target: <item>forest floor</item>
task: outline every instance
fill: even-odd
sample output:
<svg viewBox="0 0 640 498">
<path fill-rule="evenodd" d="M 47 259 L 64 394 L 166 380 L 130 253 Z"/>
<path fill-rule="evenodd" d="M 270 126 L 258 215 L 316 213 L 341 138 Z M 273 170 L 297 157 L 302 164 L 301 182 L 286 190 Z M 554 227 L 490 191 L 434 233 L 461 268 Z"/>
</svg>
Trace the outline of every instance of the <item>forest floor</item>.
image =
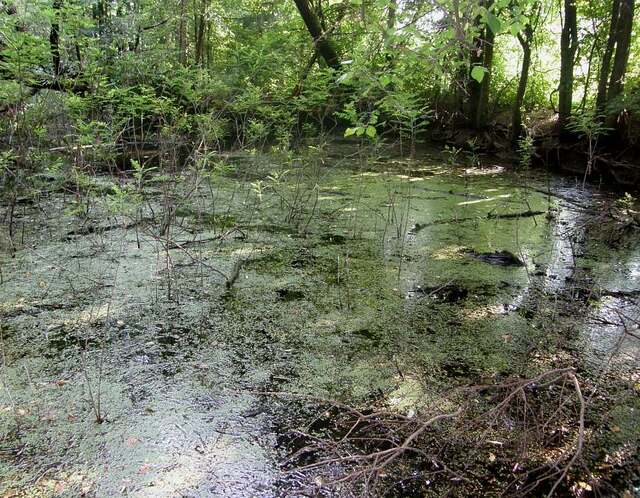
<svg viewBox="0 0 640 498">
<path fill-rule="evenodd" d="M 583 495 L 595 491 L 623 496 L 638 489 L 640 410 L 639 340 L 640 246 L 636 230 L 611 194 L 568 178 L 508 172 L 495 164 L 476 169 L 446 164 L 437 152 L 412 160 L 369 157 L 353 148 L 332 148 L 295 157 L 272 154 L 231 154 L 213 174 L 190 170 L 145 176 L 96 174 L 70 180 L 52 173 L 42 176 L 43 187 L 20 198 L 11 231 L 3 224 L 0 251 L 0 496 L 263 496 L 362 493 L 353 465 L 328 462 L 343 449 L 324 444 L 347 435 L 318 421 L 340 406 L 387 410 L 410 417 L 447 408 L 444 393 L 473 384 L 500 384 L 515 378 L 529 378 L 551 369 L 575 368 L 586 399 L 585 448 L 561 493 Z M 473 444 L 447 460 L 446 472 L 408 461 L 410 479 L 398 468 L 378 476 L 390 495 L 488 495 L 530 483 L 532 470 L 549 455 L 520 453 L 514 467 L 515 444 L 504 444 L 477 432 Z M 556 440 L 536 448 L 550 452 L 571 451 L 577 422 L 557 417 Z M 434 429 L 428 435 L 438 455 L 451 454 Z M 332 477 L 343 481 L 335 488 L 324 486 Z M 311 444 L 316 446 L 304 455 L 294 452 Z"/>
</svg>

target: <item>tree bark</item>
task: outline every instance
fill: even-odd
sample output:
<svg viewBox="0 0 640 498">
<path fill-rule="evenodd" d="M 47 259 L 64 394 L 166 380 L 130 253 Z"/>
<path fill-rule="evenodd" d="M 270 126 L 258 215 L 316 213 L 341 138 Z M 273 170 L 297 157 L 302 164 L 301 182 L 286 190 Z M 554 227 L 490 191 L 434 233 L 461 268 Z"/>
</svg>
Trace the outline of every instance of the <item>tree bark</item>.
<svg viewBox="0 0 640 498">
<path fill-rule="evenodd" d="M 611 62 L 615 48 L 616 40 L 617 26 L 619 19 L 620 0 L 613 0 L 612 4 L 611 15 L 609 30 L 605 51 L 602 57 L 601 66 L 599 75 L 596 102 L 596 108 L 598 112 L 603 112 L 607 99 L 607 84 L 609 79 L 611 67 Z"/>
<path fill-rule="evenodd" d="M 312 11 L 308 0 L 294 0 L 297 8 L 309 32 L 313 39 L 315 48 L 320 55 L 330 67 L 338 71 L 341 67 L 340 61 L 334 46 L 327 38 L 316 13 Z"/>
<path fill-rule="evenodd" d="M 469 67 L 466 76 L 466 86 L 468 93 L 468 100 L 466 108 L 468 126 L 473 126 L 475 122 L 479 105 L 480 95 L 480 83 L 470 76 L 474 66 L 482 66 L 482 40 L 484 36 L 484 30 L 487 28 L 481 28 L 481 19 L 479 16 L 474 19 L 474 27 L 480 32 L 473 40 L 473 46 L 469 55 Z"/>
<path fill-rule="evenodd" d="M 202 65 L 204 57 L 204 52 L 206 24 L 205 17 L 203 13 L 201 13 L 196 16 L 195 29 L 195 65 Z"/>
<path fill-rule="evenodd" d="M 526 25 L 524 35 L 519 34 L 518 39 L 523 50 L 523 58 L 519 81 L 514 103 L 512 118 L 512 140 L 515 144 L 522 134 L 522 107 L 527 86 L 531 60 L 531 41 L 533 37 L 533 31 L 530 25 Z"/>
<path fill-rule="evenodd" d="M 186 62 L 186 0 L 180 0 L 180 15 L 178 31 L 178 48 L 179 52 L 178 57 L 180 63 L 184 65 Z"/>
<path fill-rule="evenodd" d="M 108 22 L 109 13 L 107 4 L 105 0 L 98 0 L 93 9 L 93 17 L 97 22 L 98 26 L 98 30 L 101 37 L 105 35 Z"/>
<path fill-rule="evenodd" d="M 475 45 L 470 58 L 470 71 L 476 66 L 483 66 L 486 70 L 484 77 L 480 83 L 470 76 L 470 72 L 467 76 L 469 93 L 468 120 L 470 125 L 476 129 L 481 129 L 485 128 L 487 124 L 489 95 L 494 48 L 495 34 L 487 27 L 485 27 L 478 38 L 476 38 Z"/>
<path fill-rule="evenodd" d="M 620 0 L 620 9 L 618 22 L 617 22 L 615 55 L 612 68 L 607 98 L 607 101 L 610 102 L 621 94 L 623 89 L 623 82 L 626 72 L 630 49 L 634 10 L 634 0 Z"/>
<path fill-rule="evenodd" d="M 392 31 L 395 27 L 396 23 L 397 3 L 397 0 L 389 0 L 388 4 L 387 19 L 387 29 Z"/>
<path fill-rule="evenodd" d="M 50 31 L 49 38 L 51 58 L 52 58 L 53 72 L 55 78 L 59 77 L 61 70 L 60 39 L 60 11 L 62 7 L 62 0 L 53 0 L 52 9 L 53 7 L 53 18 Z"/>
<path fill-rule="evenodd" d="M 559 118 L 559 127 L 561 136 L 566 136 L 566 128 L 571 114 L 573 95 L 573 85 L 574 77 L 573 73 L 576 53 L 578 47 L 577 24 L 577 17 L 576 0 L 564 0 L 564 9 L 565 19 L 562 27 L 561 40 L 561 64 L 560 73 L 558 110 Z"/>
<path fill-rule="evenodd" d="M 488 119 L 490 86 L 494 51 L 495 34 L 491 29 L 487 28 L 485 30 L 484 51 L 483 64 L 486 70 L 485 75 L 480 85 L 479 105 L 478 106 L 474 124 L 476 129 L 484 129 L 487 125 Z"/>
<path fill-rule="evenodd" d="M 206 0 L 202 0 L 201 2 L 194 0 L 193 5 L 194 27 L 194 33 L 195 65 L 200 65 L 202 62 L 204 51 L 204 36 L 206 20 L 205 20 Z"/>
<path fill-rule="evenodd" d="M 479 129 L 485 128 L 487 124 L 488 112 L 489 95 L 494 48 L 495 34 L 487 25 L 481 27 L 482 19 L 478 16 L 474 21 L 479 33 L 474 40 L 474 47 L 472 48 L 469 60 L 470 66 L 467 75 L 468 102 L 467 109 L 467 119 L 468 123 L 472 128 Z M 485 67 L 485 73 L 481 83 L 471 77 L 472 69 L 477 66 Z M 492 6 L 494 0 L 481 0 L 480 3 L 488 9 Z"/>
</svg>

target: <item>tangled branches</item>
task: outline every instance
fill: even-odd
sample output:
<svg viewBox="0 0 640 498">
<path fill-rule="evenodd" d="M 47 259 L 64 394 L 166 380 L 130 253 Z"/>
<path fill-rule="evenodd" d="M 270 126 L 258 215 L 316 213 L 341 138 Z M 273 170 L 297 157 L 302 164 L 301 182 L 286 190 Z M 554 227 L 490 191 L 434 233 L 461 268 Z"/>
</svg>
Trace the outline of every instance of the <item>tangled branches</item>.
<svg viewBox="0 0 640 498">
<path fill-rule="evenodd" d="M 580 384 L 573 368 L 549 370 L 533 378 L 512 380 L 499 384 L 464 387 L 450 392 L 418 414 L 403 414 L 387 409 L 361 409 L 317 398 L 299 397 L 322 412 L 302 430 L 291 431 L 289 443 L 290 455 L 285 465 L 298 482 L 315 482 L 322 490 L 335 491 L 341 496 L 402 495 L 424 493 L 467 495 L 490 490 L 512 496 L 532 493 L 552 495 L 566 483 L 568 474 L 577 464 L 585 443 L 585 402 Z M 280 396 L 293 396 L 285 393 L 263 393 Z"/>
</svg>

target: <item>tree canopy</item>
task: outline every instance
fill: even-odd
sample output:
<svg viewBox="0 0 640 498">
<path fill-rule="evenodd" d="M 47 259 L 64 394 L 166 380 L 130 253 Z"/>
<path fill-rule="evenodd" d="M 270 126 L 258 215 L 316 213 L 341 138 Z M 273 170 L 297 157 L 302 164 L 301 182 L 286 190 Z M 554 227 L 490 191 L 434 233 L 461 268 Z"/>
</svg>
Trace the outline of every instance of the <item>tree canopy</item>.
<svg viewBox="0 0 640 498">
<path fill-rule="evenodd" d="M 589 122 L 601 122 L 628 138 L 633 114 L 638 105 L 638 43 L 633 30 L 634 0 L 583 1 L 579 0 L 458 0 L 426 1 L 373 0 L 276 0 L 271 2 L 212 0 L 2 0 L 0 20 L 0 92 L 5 130 L 34 139 L 31 118 L 23 121 L 16 118 L 33 112 L 26 100 L 46 89 L 62 93 L 56 115 L 80 135 L 82 126 L 109 128 L 112 140 L 170 123 L 189 133 L 196 126 L 207 126 L 216 145 L 244 145 L 275 141 L 290 143 L 292 139 L 340 127 L 355 135 L 388 135 L 417 134 L 437 136 L 436 130 L 461 128 L 501 130 L 515 142 L 531 128 L 546 127 L 564 135 L 580 135 L 580 117 L 589 116 Z M 38 123 L 37 130 L 54 124 L 47 118 Z"/>
</svg>

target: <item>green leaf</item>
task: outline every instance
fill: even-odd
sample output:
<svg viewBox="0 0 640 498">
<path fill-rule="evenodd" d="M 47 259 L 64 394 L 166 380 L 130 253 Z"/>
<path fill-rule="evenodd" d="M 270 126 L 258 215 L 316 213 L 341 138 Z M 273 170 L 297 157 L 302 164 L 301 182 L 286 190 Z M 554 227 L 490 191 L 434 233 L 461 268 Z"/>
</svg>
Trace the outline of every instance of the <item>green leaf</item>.
<svg viewBox="0 0 640 498">
<path fill-rule="evenodd" d="M 391 77 L 387 75 L 382 75 L 380 78 L 380 83 L 382 87 L 385 87 L 391 83 Z"/>
<path fill-rule="evenodd" d="M 366 133 L 370 138 L 374 138 L 376 135 L 377 131 L 375 127 L 371 125 L 366 128 Z"/>
<path fill-rule="evenodd" d="M 517 36 L 524 28 L 525 27 L 521 24 L 517 22 L 516 22 L 509 27 L 510 31 L 513 36 Z"/>
<path fill-rule="evenodd" d="M 501 31 L 502 27 L 502 24 L 499 18 L 496 17 L 493 13 L 489 12 L 487 12 L 486 17 L 487 24 L 493 33 L 497 35 Z"/>
<path fill-rule="evenodd" d="M 471 73 L 471 77 L 477 81 L 479 84 L 483 81 L 485 74 L 486 70 L 484 67 L 480 66 L 474 66 L 472 69 Z"/>
<path fill-rule="evenodd" d="M 356 130 L 355 128 L 347 128 L 345 131 L 344 136 L 347 137 L 351 136 L 355 134 Z"/>
</svg>

